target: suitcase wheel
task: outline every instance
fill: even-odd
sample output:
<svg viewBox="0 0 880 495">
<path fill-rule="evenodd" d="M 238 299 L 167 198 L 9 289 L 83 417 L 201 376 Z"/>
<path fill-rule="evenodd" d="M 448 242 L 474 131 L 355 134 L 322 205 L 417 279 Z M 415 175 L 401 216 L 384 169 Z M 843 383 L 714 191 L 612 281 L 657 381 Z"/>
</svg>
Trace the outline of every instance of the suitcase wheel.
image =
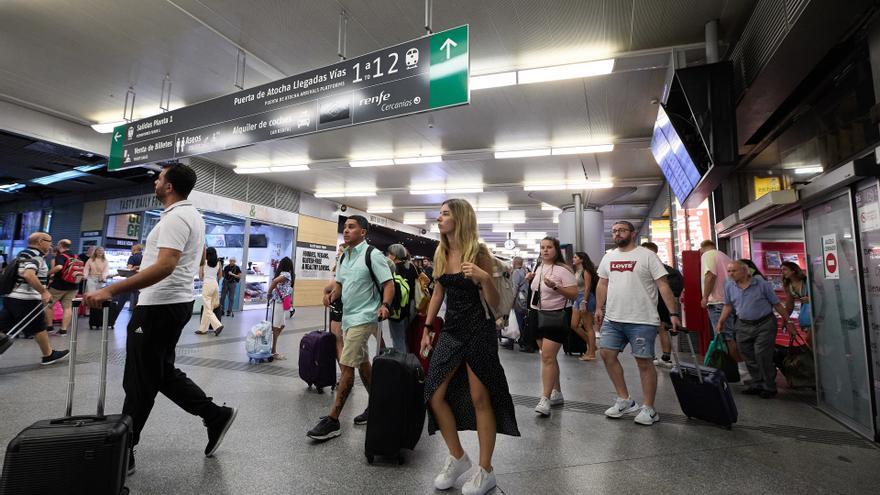
<svg viewBox="0 0 880 495">
<path fill-rule="evenodd" d="M 322 387 L 316 387 L 316 392 L 319 394 L 323 394 L 324 392 L 324 388 Z"/>
<path fill-rule="evenodd" d="M 367 463 L 372 464 L 374 463 L 374 456 L 370 454 L 366 454 Z"/>
<path fill-rule="evenodd" d="M 401 455 L 399 455 L 398 458 L 398 465 L 403 465 L 404 463 L 404 457 Z"/>
</svg>

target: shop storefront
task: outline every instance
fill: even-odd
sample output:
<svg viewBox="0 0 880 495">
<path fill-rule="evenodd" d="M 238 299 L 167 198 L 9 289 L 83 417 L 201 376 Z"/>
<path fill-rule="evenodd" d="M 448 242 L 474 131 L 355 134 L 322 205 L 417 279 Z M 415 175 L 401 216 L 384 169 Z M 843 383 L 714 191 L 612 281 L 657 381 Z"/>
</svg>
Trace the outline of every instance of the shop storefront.
<svg viewBox="0 0 880 495">
<path fill-rule="evenodd" d="M 218 255 L 226 262 L 233 257 L 242 269 L 242 278 L 235 297 L 234 310 L 264 308 L 268 299 L 268 288 L 278 262 L 285 256 L 293 258 L 298 214 L 194 191 L 189 198 L 203 215 L 206 231 L 206 246 L 217 248 Z M 126 268 L 132 245 L 143 244 L 152 229 L 158 222 L 163 208 L 152 193 L 141 196 L 115 199 L 106 201 L 103 244 L 112 274 Z M 201 292 L 201 283 L 196 280 L 194 295 L 199 296 Z"/>
</svg>

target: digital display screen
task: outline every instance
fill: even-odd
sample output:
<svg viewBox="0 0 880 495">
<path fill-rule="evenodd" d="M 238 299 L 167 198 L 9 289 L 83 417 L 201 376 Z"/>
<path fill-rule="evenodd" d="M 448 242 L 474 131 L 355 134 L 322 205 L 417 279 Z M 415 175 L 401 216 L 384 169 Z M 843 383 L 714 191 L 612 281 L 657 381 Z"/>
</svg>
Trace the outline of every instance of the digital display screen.
<svg viewBox="0 0 880 495">
<path fill-rule="evenodd" d="M 235 248 L 239 248 L 243 247 L 244 239 L 244 234 L 225 234 L 224 238 L 226 247 Z"/>
<path fill-rule="evenodd" d="M 652 154 L 663 173 L 678 201 L 683 204 L 687 198 L 702 178 L 702 174 L 695 164 L 669 118 L 664 108 L 660 106 L 653 132 L 651 147 Z"/>
<path fill-rule="evenodd" d="M 226 247 L 225 238 L 223 234 L 208 234 L 204 237 L 206 238 L 206 243 L 208 247 Z"/>
</svg>

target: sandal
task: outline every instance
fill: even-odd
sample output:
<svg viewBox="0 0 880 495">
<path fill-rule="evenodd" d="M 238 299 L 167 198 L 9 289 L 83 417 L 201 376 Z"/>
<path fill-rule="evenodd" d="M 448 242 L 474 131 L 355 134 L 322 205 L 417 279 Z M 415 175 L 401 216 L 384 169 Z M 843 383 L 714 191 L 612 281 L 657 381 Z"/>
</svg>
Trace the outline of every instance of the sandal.
<svg viewBox="0 0 880 495">
<path fill-rule="evenodd" d="M 274 360 L 285 360 L 287 359 L 285 355 L 278 353 L 274 354 L 272 356 Z"/>
<path fill-rule="evenodd" d="M 583 354 L 580 359 L 583 361 L 591 361 L 596 360 L 596 356 L 595 355 Z"/>
</svg>

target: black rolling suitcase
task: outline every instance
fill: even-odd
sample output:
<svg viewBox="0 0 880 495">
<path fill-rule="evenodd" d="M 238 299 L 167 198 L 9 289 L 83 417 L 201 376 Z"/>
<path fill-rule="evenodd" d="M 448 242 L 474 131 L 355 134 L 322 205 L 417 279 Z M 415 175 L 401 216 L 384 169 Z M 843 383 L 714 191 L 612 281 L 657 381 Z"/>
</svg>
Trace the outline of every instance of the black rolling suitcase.
<svg viewBox="0 0 880 495">
<path fill-rule="evenodd" d="M 413 353 L 404 353 L 394 349 L 386 349 L 373 359 L 372 372 L 372 382 L 369 399 L 369 409 L 365 445 L 365 454 L 368 462 L 373 463 L 375 456 L 396 457 L 399 464 L 404 463 L 400 450 L 404 448 L 413 450 L 420 439 L 424 425 L 426 413 L 424 398 L 424 370 L 418 358 Z"/>
<path fill-rule="evenodd" d="M 34 307 L 24 318 L 9 329 L 9 333 L 0 332 L 0 354 L 2 354 L 11 347 L 15 338 L 30 324 L 37 318 L 43 316 L 46 305 L 41 304 Z"/>
<path fill-rule="evenodd" d="M 691 340 L 690 347 L 695 364 L 680 362 L 675 346 L 672 346 L 675 365 L 670 372 L 670 376 L 681 407 L 686 416 L 711 422 L 730 429 L 732 424 L 736 423 L 738 418 L 738 412 L 728 383 L 723 373 L 716 369 L 700 365 Z M 690 340 L 690 334 L 685 328 L 678 328 Z"/>
<path fill-rule="evenodd" d="M 566 355 L 584 355 L 587 351 L 587 344 L 574 330 L 569 328 L 568 331 L 566 340 L 563 344 L 563 350 Z"/>
<path fill-rule="evenodd" d="M 74 391 L 77 337 L 76 318 L 71 323 L 68 389 L 65 417 L 55 419 L 38 421 L 21 432 L 8 444 L 0 483 L 0 495 L 27 494 L 116 495 L 129 493 L 124 485 L 132 436 L 132 419 L 126 415 L 105 415 L 103 410 L 106 391 L 107 349 L 107 324 L 102 325 L 100 388 L 96 415 L 71 416 Z M 102 314 L 107 318 L 109 305 L 105 304 Z M 74 303 L 75 311 L 81 303 L 77 299 Z"/>
</svg>

